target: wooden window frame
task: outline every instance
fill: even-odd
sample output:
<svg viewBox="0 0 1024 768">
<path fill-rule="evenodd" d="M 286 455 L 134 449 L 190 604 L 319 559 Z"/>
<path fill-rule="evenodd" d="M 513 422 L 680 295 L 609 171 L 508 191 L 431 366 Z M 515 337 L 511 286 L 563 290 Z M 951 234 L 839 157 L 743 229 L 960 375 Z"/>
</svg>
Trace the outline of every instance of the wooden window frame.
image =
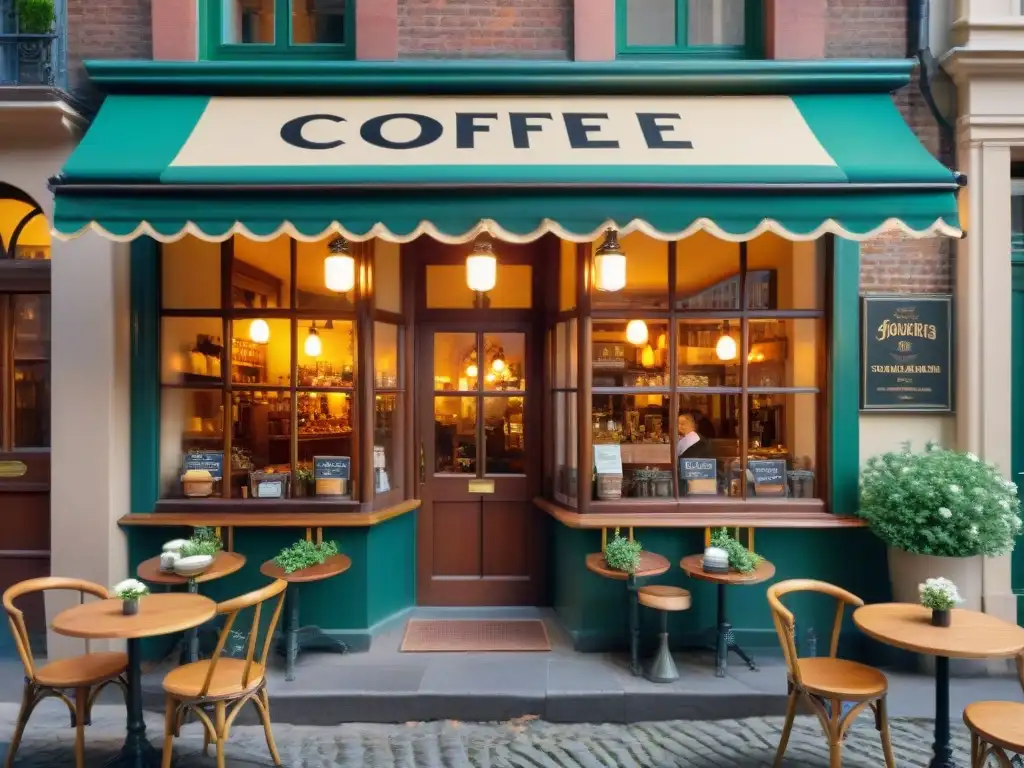
<svg viewBox="0 0 1024 768">
<path fill-rule="evenodd" d="M 351 60 L 355 58 L 355 0 L 345 0 L 345 41 L 341 43 L 292 43 L 292 4 L 298 0 L 274 0 L 274 43 L 224 43 L 224 7 L 226 0 L 199 0 L 204 6 L 201 16 L 202 30 L 199 55 L 201 60 L 232 61 L 256 60 L 260 59 L 312 61 L 337 60 Z"/>
<path fill-rule="evenodd" d="M 662 389 L 643 388 L 643 394 L 662 394 L 668 397 L 670 416 L 676 410 L 680 389 L 678 385 L 677 337 L 680 320 L 739 318 L 741 322 L 740 346 L 741 382 L 741 474 L 747 467 L 750 394 L 812 394 L 816 396 L 816 453 L 819 458 L 815 471 L 815 499 L 747 497 L 744 483 L 742 497 L 688 497 L 679 495 L 678 461 L 672 460 L 673 497 L 661 499 L 627 498 L 614 501 L 594 500 L 591 480 L 593 471 L 592 414 L 593 395 L 592 330 L 593 320 L 622 319 L 622 309 L 594 309 L 592 296 L 593 250 L 590 243 L 577 244 L 577 308 L 568 311 L 549 312 L 546 325 L 548 338 L 557 332 L 558 323 L 577 319 L 577 387 L 554 387 L 553 380 L 546 382 L 545 400 L 550 404 L 558 392 L 577 394 L 577 487 L 575 504 L 563 498 L 555 501 L 581 513 L 620 513 L 642 507 L 642 512 L 710 512 L 735 511 L 737 504 L 745 512 L 771 516 L 795 512 L 825 511 L 832 499 L 833 423 L 830 415 L 835 406 L 830 373 L 836 368 L 832 359 L 835 247 L 826 247 L 821 266 L 824 291 L 822 309 L 753 310 L 746 307 L 747 242 L 740 243 L 740 308 L 709 312 L 679 310 L 676 281 L 677 243 L 668 241 L 666 251 L 668 262 L 668 311 L 644 313 L 644 320 L 669 320 L 669 387 Z M 817 387 L 775 387 L 768 389 L 748 386 L 749 320 L 766 319 L 800 319 L 813 318 L 821 323 L 817 356 Z M 550 432 L 545 448 L 547 474 L 555 478 L 555 452 Z M 670 446 L 676 445 L 677 419 L 669 418 Z M 600 393 L 631 394 L 634 388 L 600 388 Z M 548 344 L 549 369 L 556 370 L 555 344 Z M 684 393 L 701 393 L 688 387 Z M 548 488 L 547 498 L 556 499 Z"/>
<path fill-rule="evenodd" d="M 744 17 L 744 43 L 740 45 L 688 45 L 688 0 L 675 0 L 676 20 L 676 44 L 671 46 L 640 46 L 627 44 L 627 3 L 631 0 L 616 0 L 616 58 L 676 58 L 681 57 L 715 59 L 756 59 L 764 57 L 764 0 L 745 0 Z"/>
</svg>

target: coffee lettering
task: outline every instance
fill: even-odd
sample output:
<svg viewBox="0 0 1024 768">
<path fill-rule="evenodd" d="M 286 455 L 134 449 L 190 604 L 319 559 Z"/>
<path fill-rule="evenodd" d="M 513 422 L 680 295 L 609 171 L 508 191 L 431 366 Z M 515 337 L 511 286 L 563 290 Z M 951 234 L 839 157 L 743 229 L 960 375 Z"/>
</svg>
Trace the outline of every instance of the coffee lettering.
<svg viewBox="0 0 1024 768">
<path fill-rule="evenodd" d="M 615 140 L 607 140 L 591 139 L 588 134 L 601 132 L 601 125 L 588 124 L 584 121 L 608 120 L 610 116 L 606 113 L 564 113 L 563 118 L 566 128 L 570 144 L 573 149 L 613 149 L 619 147 L 619 142 Z"/>
<path fill-rule="evenodd" d="M 301 149 L 322 150 L 331 149 L 342 145 L 346 142 L 339 139 L 325 142 L 316 142 L 306 139 L 303 135 L 303 130 L 309 123 L 319 120 L 325 120 L 337 123 L 345 123 L 345 118 L 330 114 L 312 114 L 290 120 L 283 125 L 280 132 L 281 139 L 291 145 Z"/>
<path fill-rule="evenodd" d="M 368 120 L 361 126 L 360 135 L 364 141 L 374 146 L 386 149 L 415 149 L 427 146 L 438 140 L 443 133 L 443 125 L 435 119 L 427 116 L 411 113 L 395 113 L 379 116 Z M 420 128 L 418 137 L 402 142 L 397 142 L 383 137 L 383 128 L 390 121 L 399 119 L 410 120 L 417 123 Z"/>
<path fill-rule="evenodd" d="M 542 132 L 543 126 L 529 123 L 533 120 L 553 120 L 552 113 L 520 113 L 512 112 L 509 116 L 514 149 L 530 149 L 529 132 Z"/>
<path fill-rule="evenodd" d="M 662 120 L 680 120 L 681 116 L 676 113 L 637 113 L 637 118 L 649 149 L 693 149 L 692 141 L 667 139 L 663 136 L 664 132 L 675 130 L 677 126 L 658 123 Z"/>
<path fill-rule="evenodd" d="M 461 149 L 474 149 L 474 135 L 479 132 L 488 132 L 491 128 L 485 124 L 478 124 L 476 120 L 498 120 L 498 113 L 456 113 L 456 148 Z"/>
</svg>

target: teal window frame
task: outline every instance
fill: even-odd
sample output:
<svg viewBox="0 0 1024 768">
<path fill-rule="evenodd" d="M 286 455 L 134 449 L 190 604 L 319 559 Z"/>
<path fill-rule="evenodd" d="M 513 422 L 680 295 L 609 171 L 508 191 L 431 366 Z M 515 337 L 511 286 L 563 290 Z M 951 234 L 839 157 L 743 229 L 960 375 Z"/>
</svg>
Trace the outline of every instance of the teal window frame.
<svg viewBox="0 0 1024 768">
<path fill-rule="evenodd" d="M 345 43 L 292 43 L 292 4 L 297 0 L 274 0 L 274 43 L 223 43 L 224 5 L 230 0 L 200 0 L 200 17 L 201 28 L 199 60 L 234 61 L 257 60 L 263 59 L 308 61 L 325 60 L 350 60 L 355 58 L 355 0 L 345 0 Z"/>
<path fill-rule="evenodd" d="M 676 12 L 676 44 L 672 46 L 630 46 L 627 41 L 627 0 L 616 0 L 616 46 L 617 58 L 671 58 L 678 57 L 720 59 L 755 59 L 763 57 L 763 0 L 745 0 L 744 17 L 744 45 L 700 45 L 692 46 L 688 44 L 688 0 L 675 0 Z"/>
</svg>

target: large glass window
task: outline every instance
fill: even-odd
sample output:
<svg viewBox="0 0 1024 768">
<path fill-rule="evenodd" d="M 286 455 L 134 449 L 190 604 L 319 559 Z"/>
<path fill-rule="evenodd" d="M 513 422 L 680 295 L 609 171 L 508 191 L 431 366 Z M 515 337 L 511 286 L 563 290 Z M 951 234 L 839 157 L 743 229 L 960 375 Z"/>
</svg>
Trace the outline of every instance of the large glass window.
<svg viewBox="0 0 1024 768">
<path fill-rule="evenodd" d="M 188 470 L 209 470 L 215 479 L 213 495 L 234 499 L 321 496 L 345 500 L 359 498 L 359 478 L 372 475 L 374 495 L 401 487 L 404 387 L 401 371 L 404 330 L 399 313 L 387 312 L 390 321 L 357 323 L 355 286 L 347 291 L 335 284 L 329 287 L 325 258 L 337 255 L 326 243 L 297 243 L 283 237 L 263 244 L 236 238 L 217 248 L 188 238 L 162 247 L 161 382 L 161 472 L 163 497 L 186 496 L 197 487 L 187 483 Z M 359 334 L 373 331 L 373 392 L 357 387 Z M 372 435 L 358 436 L 360 407 L 373 408 Z M 348 248 L 354 266 L 374 245 Z M 388 277 L 380 284 L 394 292 Z"/>
<path fill-rule="evenodd" d="M 696 498 L 719 495 L 740 498 L 819 498 L 821 388 L 824 377 L 824 322 L 825 300 L 823 258 L 816 244 L 794 244 L 769 234 L 745 244 L 728 243 L 702 233 L 673 244 L 659 243 L 639 234 L 621 239 L 628 261 L 625 287 L 616 293 L 594 293 L 590 320 L 592 373 L 591 432 L 595 469 L 594 498 L 605 501 L 620 498 Z M 568 368 L 568 354 L 559 340 L 563 323 L 554 329 L 555 363 L 553 412 L 558 420 L 552 451 L 557 466 L 562 464 L 573 435 L 562 437 L 560 426 L 568 422 L 565 375 L 557 365 Z M 561 490 L 556 473 L 555 496 Z"/>
<path fill-rule="evenodd" d="M 263 57 L 306 59 L 335 59 L 352 58 L 354 51 L 354 0 L 209 0 L 206 21 L 209 28 L 205 38 L 204 57 L 215 59 L 245 59 Z"/>
<path fill-rule="evenodd" d="M 753 57 L 759 48 L 761 27 L 759 21 L 762 10 L 762 0 L 617 0 L 618 16 L 617 20 L 618 54 L 622 56 L 708 55 L 724 57 Z"/>
</svg>

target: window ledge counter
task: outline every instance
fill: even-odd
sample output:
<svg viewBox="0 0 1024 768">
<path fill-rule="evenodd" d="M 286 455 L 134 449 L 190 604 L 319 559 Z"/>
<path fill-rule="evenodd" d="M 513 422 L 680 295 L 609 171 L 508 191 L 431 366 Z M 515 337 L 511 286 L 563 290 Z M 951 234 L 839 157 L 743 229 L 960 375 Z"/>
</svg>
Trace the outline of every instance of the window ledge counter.
<svg viewBox="0 0 1024 768">
<path fill-rule="evenodd" d="M 246 556 L 245 567 L 230 576 L 200 585 L 201 593 L 220 602 L 266 585 L 268 579 L 260 573 L 260 566 L 297 541 L 308 537 L 336 542 L 340 551 L 352 559 L 351 569 L 330 579 L 304 585 L 301 624 L 318 626 L 353 652 L 368 650 L 374 636 L 401 620 L 416 600 L 416 521 L 420 501 L 413 499 L 374 511 L 315 511 L 324 507 L 311 500 L 285 505 L 278 503 L 263 512 L 253 510 L 262 506 L 260 502 L 227 500 L 159 502 L 155 512 L 129 514 L 118 520 L 128 537 L 128 576 L 134 577 L 140 563 L 160 553 L 164 541 L 191 535 L 193 527 L 204 526 L 221 529 L 225 548 Z M 168 653 L 175 637 L 143 641 L 146 660 L 159 660 Z"/>
<path fill-rule="evenodd" d="M 546 499 L 535 498 L 534 504 L 547 519 L 548 579 L 552 605 L 578 652 L 614 652 L 626 648 L 627 600 L 621 583 L 587 571 L 586 556 L 602 550 L 602 536 L 619 527 L 622 537 L 632 533 L 645 550 L 665 557 L 671 566 L 665 574 L 641 582 L 678 586 L 691 592 L 692 609 L 669 617 L 669 635 L 675 648 L 695 648 L 707 645 L 706 628 L 716 623 L 716 586 L 687 577 L 679 565 L 683 557 L 704 551 L 706 527 L 733 526 L 751 529 L 754 549 L 777 567 L 773 582 L 797 578 L 818 579 L 841 586 L 870 603 L 891 600 L 887 568 L 875 566 L 886 559 L 885 547 L 859 517 L 832 515 L 821 503 L 799 501 L 773 505 L 767 502 L 672 503 L 665 501 L 593 502 L 585 515 Z M 778 643 L 765 593 L 770 583 L 733 588 L 729 592 L 730 613 L 735 617 L 734 634 L 738 643 L 755 655 L 778 655 Z M 804 610 L 800 642 L 810 630 L 822 638 L 835 621 L 832 607 L 823 603 Z M 871 662 L 873 649 L 853 632 L 843 632 L 841 653 L 847 658 Z M 656 611 L 640 611 L 641 637 L 652 637 L 658 631 Z"/>
</svg>

